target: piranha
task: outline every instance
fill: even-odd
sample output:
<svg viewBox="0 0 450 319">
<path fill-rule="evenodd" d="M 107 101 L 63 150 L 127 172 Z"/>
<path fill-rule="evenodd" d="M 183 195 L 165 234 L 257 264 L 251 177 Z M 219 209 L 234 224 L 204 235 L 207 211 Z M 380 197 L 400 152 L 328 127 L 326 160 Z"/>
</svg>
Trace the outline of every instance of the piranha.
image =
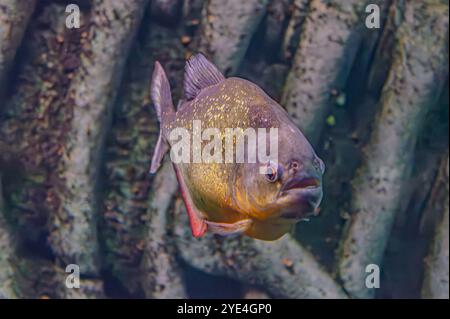
<svg viewBox="0 0 450 319">
<path fill-rule="evenodd" d="M 170 84 L 160 63 L 156 62 L 152 77 L 151 96 L 160 125 L 160 134 L 153 155 L 150 172 L 155 173 L 159 167 L 164 156 L 177 142 L 171 139 L 171 131 L 177 128 L 184 128 L 190 132 L 194 130 L 194 121 L 200 121 L 202 129 L 217 128 L 222 132 L 227 128 L 255 128 L 278 128 L 278 160 L 274 161 L 215 162 L 190 161 L 173 164 L 189 218 L 193 236 L 202 237 L 206 231 L 221 235 L 242 234 L 261 240 L 276 240 L 290 231 L 295 223 L 317 213 L 323 196 L 322 187 L 322 178 L 325 166 L 308 141 L 283 108 L 255 84 L 244 79 L 235 77 L 225 78 L 219 70 L 201 54 L 196 54 L 188 60 L 185 67 L 184 90 L 184 97 L 179 103 L 176 111 L 172 102 Z M 267 169 L 262 174 L 260 168 L 265 165 Z M 208 141 L 202 141 L 202 147 Z"/>
</svg>

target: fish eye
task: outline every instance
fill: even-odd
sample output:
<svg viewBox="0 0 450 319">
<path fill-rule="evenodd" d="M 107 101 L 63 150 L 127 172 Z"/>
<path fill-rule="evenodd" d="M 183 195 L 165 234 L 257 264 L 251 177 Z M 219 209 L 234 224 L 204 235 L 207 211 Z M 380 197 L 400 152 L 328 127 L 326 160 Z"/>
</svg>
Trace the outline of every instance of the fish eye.
<svg viewBox="0 0 450 319">
<path fill-rule="evenodd" d="M 265 176 L 266 180 L 270 182 L 274 182 L 277 181 L 278 177 L 278 172 L 276 164 L 270 162 L 267 167 Z"/>
</svg>

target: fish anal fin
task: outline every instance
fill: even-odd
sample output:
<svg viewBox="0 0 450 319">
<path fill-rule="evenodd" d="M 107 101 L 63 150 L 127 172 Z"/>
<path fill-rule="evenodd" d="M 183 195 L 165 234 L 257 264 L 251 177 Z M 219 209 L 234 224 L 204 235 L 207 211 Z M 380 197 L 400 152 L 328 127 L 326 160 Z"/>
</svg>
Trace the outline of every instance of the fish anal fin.
<svg viewBox="0 0 450 319">
<path fill-rule="evenodd" d="M 250 226 L 252 222 L 250 219 L 246 219 L 233 223 L 222 223 L 209 221 L 205 221 L 208 226 L 208 229 L 213 233 L 225 236 L 227 235 L 240 234 L 245 232 Z"/>
<path fill-rule="evenodd" d="M 200 212 L 195 206 L 181 174 L 180 170 L 174 163 L 174 167 L 176 175 L 180 188 L 182 197 L 185 204 L 189 219 L 192 233 L 194 237 L 198 238 L 204 236 L 207 229 L 207 225 L 202 217 Z"/>
<path fill-rule="evenodd" d="M 205 88 L 222 82 L 225 78 L 215 65 L 210 62 L 206 58 L 203 54 L 200 53 L 193 56 L 186 62 L 185 69 L 184 88 L 184 92 L 186 100 L 192 100 L 198 95 L 201 90 Z"/>
</svg>

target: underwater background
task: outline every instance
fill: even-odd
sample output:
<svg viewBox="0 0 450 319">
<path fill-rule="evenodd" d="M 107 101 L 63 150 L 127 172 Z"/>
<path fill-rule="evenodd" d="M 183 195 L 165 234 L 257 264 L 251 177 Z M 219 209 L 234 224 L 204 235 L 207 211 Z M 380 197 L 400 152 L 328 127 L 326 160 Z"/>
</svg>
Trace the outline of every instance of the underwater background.
<svg viewBox="0 0 450 319">
<path fill-rule="evenodd" d="M 57 0 L 0 0 L 0 298 L 448 298 L 449 225 L 448 170 L 448 18 L 449 2 L 442 0 L 152 0 Z M 169 159 L 156 175 L 147 174 L 160 129 L 148 94 L 155 60 L 160 62 L 168 74 L 175 103 L 182 95 L 185 59 L 200 51 L 227 76 L 238 76 L 256 83 L 285 108 L 325 162 L 324 195 L 319 216 L 298 224 L 292 233 L 272 243 L 239 236 L 226 238 L 208 234 L 202 239 L 192 238 L 184 206 Z M 78 265 L 81 280 L 79 289 L 67 287 L 68 265 Z M 379 9 L 379 27 L 368 28 L 366 7 L 372 3 Z M 376 265 L 380 271 L 379 288 L 367 287 L 368 265 Z M 71 2 L 80 8 L 80 27 L 67 27 Z"/>
</svg>

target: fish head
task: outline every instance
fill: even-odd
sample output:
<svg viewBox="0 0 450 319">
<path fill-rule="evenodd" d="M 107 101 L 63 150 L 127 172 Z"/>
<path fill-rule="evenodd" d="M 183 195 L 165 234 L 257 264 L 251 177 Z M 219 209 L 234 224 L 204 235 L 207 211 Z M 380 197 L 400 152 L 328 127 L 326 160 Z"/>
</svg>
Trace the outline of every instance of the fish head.
<svg viewBox="0 0 450 319">
<path fill-rule="evenodd" d="M 278 118 L 278 150 L 276 159 L 263 162 L 241 164 L 239 171 L 236 185 L 240 188 L 241 199 L 245 204 L 247 210 L 252 217 L 259 220 L 276 220 L 292 224 L 317 213 L 323 196 L 322 180 L 325 169 L 324 162 L 318 157 L 313 148 L 301 131 L 281 112 Z M 271 144 L 268 139 L 266 145 Z"/>
</svg>

